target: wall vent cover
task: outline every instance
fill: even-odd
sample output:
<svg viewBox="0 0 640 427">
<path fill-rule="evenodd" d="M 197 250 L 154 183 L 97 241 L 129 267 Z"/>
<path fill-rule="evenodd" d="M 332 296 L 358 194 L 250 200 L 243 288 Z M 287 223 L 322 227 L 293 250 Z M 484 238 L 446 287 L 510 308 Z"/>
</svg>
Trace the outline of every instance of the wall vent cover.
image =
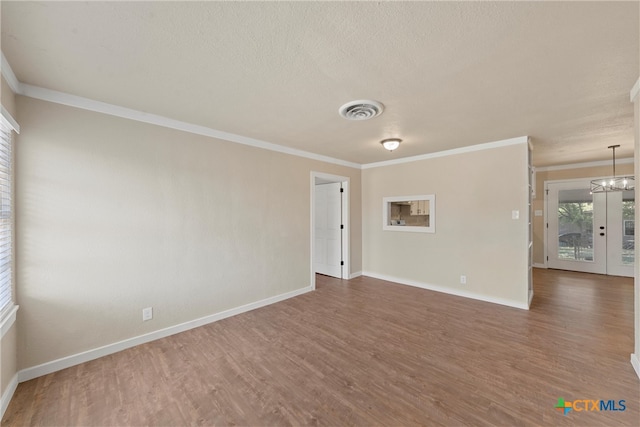
<svg viewBox="0 0 640 427">
<path fill-rule="evenodd" d="M 385 108 L 380 102 L 369 100 L 358 100 L 347 103 L 340 107 L 339 114 L 346 119 L 351 120 L 367 120 L 375 117 L 381 114 Z"/>
</svg>

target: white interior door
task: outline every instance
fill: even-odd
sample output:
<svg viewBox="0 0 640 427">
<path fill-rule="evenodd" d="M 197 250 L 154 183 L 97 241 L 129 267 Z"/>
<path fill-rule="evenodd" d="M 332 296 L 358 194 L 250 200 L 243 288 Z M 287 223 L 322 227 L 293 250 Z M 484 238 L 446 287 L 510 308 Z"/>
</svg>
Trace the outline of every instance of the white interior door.
<svg viewBox="0 0 640 427">
<path fill-rule="evenodd" d="M 342 278 L 342 200 L 341 183 L 320 184 L 315 186 L 315 221 L 314 266 L 316 272 L 338 278 Z"/>
<path fill-rule="evenodd" d="M 589 194 L 589 181 L 573 181 L 569 182 L 550 183 L 547 185 L 548 193 L 547 243 L 548 265 L 551 268 L 602 274 L 633 276 L 634 242 L 634 191 Z"/>
</svg>

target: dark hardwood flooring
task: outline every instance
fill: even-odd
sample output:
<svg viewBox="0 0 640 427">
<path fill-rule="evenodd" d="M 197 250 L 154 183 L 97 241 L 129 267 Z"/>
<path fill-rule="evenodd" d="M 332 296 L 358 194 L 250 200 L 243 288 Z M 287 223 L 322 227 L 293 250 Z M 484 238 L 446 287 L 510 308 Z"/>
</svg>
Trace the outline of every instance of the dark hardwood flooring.
<svg viewBox="0 0 640 427">
<path fill-rule="evenodd" d="M 262 425 L 383 425 L 387 426 L 532 425 L 640 425 L 640 382 L 628 360 L 633 350 L 633 279 L 549 270 L 534 271 L 535 295 L 530 312 L 405 286 L 365 277 L 344 281 L 318 276 L 317 291 L 19 384 L 1 425 L 100 425 L 105 426 Z M 625 412 L 569 412 L 566 416 L 554 408 L 558 399 L 626 400 Z"/>
</svg>

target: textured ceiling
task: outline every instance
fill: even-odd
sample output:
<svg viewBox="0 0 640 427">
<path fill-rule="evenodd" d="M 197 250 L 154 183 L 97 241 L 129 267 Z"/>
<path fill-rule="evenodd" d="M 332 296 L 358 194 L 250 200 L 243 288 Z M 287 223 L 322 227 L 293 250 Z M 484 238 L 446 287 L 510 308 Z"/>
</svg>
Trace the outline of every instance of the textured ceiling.
<svg viewBox="0 0 640 427">
<path fill-rule="evenodd" d="M 609 144 L 622 144 L 618 157 L 633 156 L 633 107 L 628 94 L 640 75 L 639 2 L 147 2 L 13 2 L 1 1 L 2 50 L 21 82 L 143 111 L 357 163 L 367 163 L 427 153 L 525 135 L 532 136 L 536 166 L 610 159 Z M 347 122 L 336 113 L 344 102 L 365 98 L 378 100 L 387 107 L 381 116 L 364 122 Z M 378 141 L 390 137 L 401 137 L 405 142 L 393 154 L 383 150 Z"/>
</svg>

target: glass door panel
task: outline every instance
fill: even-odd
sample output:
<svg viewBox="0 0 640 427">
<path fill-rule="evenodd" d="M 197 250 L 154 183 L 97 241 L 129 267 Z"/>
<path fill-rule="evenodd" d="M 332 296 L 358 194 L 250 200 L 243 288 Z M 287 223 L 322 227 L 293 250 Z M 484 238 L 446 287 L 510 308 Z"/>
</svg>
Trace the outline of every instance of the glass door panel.
<svg viewBox="0 0 640 427">
<path fill-rule="evenodd" d="M 593 199 L 588 190 L 582 190 L 567 189 L 558 191 L 558 208 L 557 213 L 558 217 L 557 252 L 558 259 L 567 260 L 593 262 L 594 258 L 593 247 Z"/>
<path fill-rule="evenodd" d="M 623 233 L 622 256 L 622 265 L 633 265 L 635 257 L 635 191 L 625 191 L 623 194 L 623 204 L 622 208 L 623 216 Z"/>
<path fill-rule="evenodd" d="M 633 271 L 635 246 L 634 238 L 635 230 L 635 223 L 634 219 L 635 211 L 635 196 L 634 191 L 625 191 L 621 192 L 611 192 L 607 193 L 607 254 L 607 274 L 613 275 L 633 277 Z"/>
<path fill-rule="evenodd" d="M 548 183 L 548 264 L 550 268 L 606 274 L 606 236 L 604 230 L 606 223 L 606 194 L 590 194 L 588 182 Z"/>
</svg>

